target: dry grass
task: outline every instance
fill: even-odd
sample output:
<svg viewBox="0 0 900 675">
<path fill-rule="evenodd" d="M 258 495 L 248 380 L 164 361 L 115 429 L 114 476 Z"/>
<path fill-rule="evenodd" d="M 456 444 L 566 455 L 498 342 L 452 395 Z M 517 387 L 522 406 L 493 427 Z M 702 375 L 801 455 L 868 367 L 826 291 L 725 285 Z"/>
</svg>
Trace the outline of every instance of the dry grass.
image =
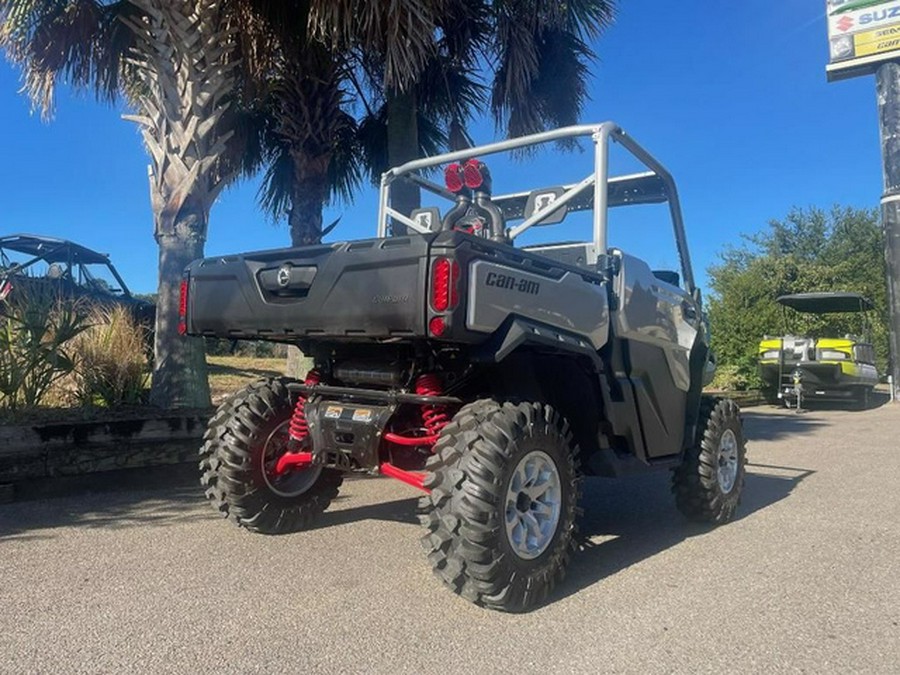
<svg viewBox="0 0 900 675">
<path fill-rule="evenodd" d="M 227 396 L 250 383 L 262 378 L 283 376 L 286 362 L 284 358 L 268 358 L 233 356 L 207 356 L 209 375 L 209 381 L 213 403 L 218 404 Z"/>
<path fill-rule="evenodd" d="M 136 322 L 130 312 L 124 307 L 118 306 L 110 308 L 95 308 L 89 319 L 90 327 L 73 339 L 73 349 L 76 355 L 76 369 L 74 374 L 76 398 L 83 405 L 98 405 L 109 407 L 142 403 L 148 381 L 148 359 L 145 330 Z"/>
</svg>

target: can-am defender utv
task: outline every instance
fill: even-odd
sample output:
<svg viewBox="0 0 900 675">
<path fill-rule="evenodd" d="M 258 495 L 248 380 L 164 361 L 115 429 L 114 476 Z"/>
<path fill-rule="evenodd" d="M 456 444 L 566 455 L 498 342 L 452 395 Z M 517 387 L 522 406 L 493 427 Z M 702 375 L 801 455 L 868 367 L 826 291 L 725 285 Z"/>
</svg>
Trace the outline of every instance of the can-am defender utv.
<svg viewBox="0 0 900 675">
<path fill-rule="evenodd" d="M 276 341 L 297 345 L 316 363 L 303 382 L 282 378 L 258 382 L 231 396 L 212 417 L 201 453 L 202 482 L 214 507 L 238 524 L 255 532 L 282 533 L 302 529 L 330 504 L 348 471 L 394 477 L 426 492 L 420 503 L 424 547 L 436 575 L 457 594 L 486 607 L 519 612 L 541 602 L 562 578 L 570 556 L 582 475 L 616 476 L 633 471 L 672 469 L 676 506 L 690 518 L 719 524 L 732 518 L 744 483 L 745 449 L 739 410 L 733 402 L 700 394 L 711 373 L 706 322 L 692 272 L 676 189 L 671 174 L 614 123 L 565 128 L 410 162 L 383 174 L 376 239 L 208 258 L 189 265 L 182 286 L 183 332 L 193 335 Z M 592 169 L 579 183 L 494 196 L 486 156 L 579 137 L 593 142 Z M 606 244 L 608 208 L 667 202 L 682 270 L 653 272 L 644 261 Z M 592 240 L 517 248 L 513 242 L 533 226 L 555 223 L 578 211 L 591 212 Z M 451 204 L 402 213 L 391 207 L 391 187 L 402 179 Z M 608 176 L 609 141 L 618 143 L 649 170 L 632 175 Z M 422 173 L 443 166 L 445 187 L 434 183 Z"/>
</svg>

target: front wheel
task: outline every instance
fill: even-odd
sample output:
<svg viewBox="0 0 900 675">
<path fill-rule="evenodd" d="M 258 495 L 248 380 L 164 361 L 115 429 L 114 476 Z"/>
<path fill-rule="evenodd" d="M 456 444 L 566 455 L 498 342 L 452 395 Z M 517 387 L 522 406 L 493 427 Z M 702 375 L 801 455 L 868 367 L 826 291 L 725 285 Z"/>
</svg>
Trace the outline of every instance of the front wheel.
<svg viewBox="0 0 900 675">
<path fill-rule="evenodd" d="M 524 611 L 543 601 L 563 578 L 573 544 L 574 523 L 580 487 L 577 470 L 577 449 L 565 420 L 551 406 L 540 403 L 502 403 L 492 400 L 481 400 L 463 407 L 442 432 L 426 468 L 431 472 L 424 485 L 432 491 L 420 501 L 420 515 L 428 533 L 421 539 L 436 575 L 455 592 L 477 604 L 504 611 Z"/>
<path fill-rule="evenodd" d="M 701 402 L 698 426 L 697 443 L 686 451 L 681 465 L 674 471 L 672 489 L 675 495 L 677 508 L 689 519 L 702 522 L 723 523 L 731 519 L 740 501 L 745 478 L 746 450 L 739 408 L 736 403 L 728 399 L 704 396 Z"/>
<path fill-rule="evenodd" d="M 324 511 L 336 496 L 343 479 L 341 472 L 316 466 L 291 470 L 278 476 L 273 471 L 279 457 L 288 451 L 288 427 L 293 411 L 292 397 L 286 386 L 290 380 L 279 378 L 253 383 L 225 401 L 210 421 L 201 452 L 201 483 L 214 509 L 251 531 L 269 534 L 279 534 L 297 531 L 309 526 L 314 518 Z"/>
</svg>

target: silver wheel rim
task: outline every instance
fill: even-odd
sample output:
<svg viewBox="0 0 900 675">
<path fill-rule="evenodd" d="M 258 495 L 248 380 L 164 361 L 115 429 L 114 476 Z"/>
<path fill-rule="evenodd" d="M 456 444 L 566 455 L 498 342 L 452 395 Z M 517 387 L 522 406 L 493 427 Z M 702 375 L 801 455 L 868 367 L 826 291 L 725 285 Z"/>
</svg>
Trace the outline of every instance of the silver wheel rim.
<svg viewBox="0 0 900 675">
<path fill-rule="evenodd" d="M 505 503 L 506 534 L 511 547 L 518 557 L 531 560 L 538 557 L 548 548 L 557 530 L 561 512 L 562 494 L 559 473 L 556 465 L 549 455 L 541 451 L 532 451 L 524 456 L 517 465 L 510 480 Z"/>
<path fill-rule="evenodd" d="M 290 421 L 287 420 L 280 425 L 267 437 L 261 456 L 262 474 L 267 487 L 276 495 L 287 498 L 299 496 L 309 490 L 319 477 L 323 468 L 319 465 L 303 469 L 290 469 L 281 475 L 275 475 L 274 471 L 277 464 L 278 459 L 288 451 L 289 438 L 288 431 Z"/>
<path fill-rule="evenodd" d="M 718 467 L 717 469 L 719 485 L 723 493 L 729 493 L 734 487 L 738 473 L 739 460 L 738 447 L 738 442 L 732 429 L 726 429 L 723 433 L 719 442 L 718 457 Z"/>
</svg>

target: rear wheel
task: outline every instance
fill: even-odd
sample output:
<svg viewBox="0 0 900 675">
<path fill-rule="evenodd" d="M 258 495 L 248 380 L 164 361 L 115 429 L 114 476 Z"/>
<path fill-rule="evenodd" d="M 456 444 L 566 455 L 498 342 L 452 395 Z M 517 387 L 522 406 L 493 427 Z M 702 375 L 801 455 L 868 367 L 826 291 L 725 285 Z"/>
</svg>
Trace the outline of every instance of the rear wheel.
<svg viewBox="0 0 900 675">
<path fill-rule="evenodd" d="M 681 465 L 674 471 L 672 489 L 675 495 L 677 508 L 687 517 L 696 521 L 716 523 L 724 523 L 731 519 L 740 501 L 745 477 L 746 451 L 739 408 L 734 402 L 728 399 L 704 396 L 701 403 L 698 431 L 698 444 L 687 450 Z"/>
<path fill-rule="evenodd" d="M 573 543 L 575 513 L 580 487 L 577 471 L 577 452 L 567 423 L 552 407 L 539 403 L 502 403 L 492 400 L 482 400 L 463 407 L 442 432 L 426 469 L 432 472 L 424 484 L 432 492 L 420 501 L 420 517 L 428 532 L 421 540 L 436 574 L 450 589 L 477 604 L 504 611 L 524 611 L 543 601 L 564 576 Z"/>
<path fill-rule="evenodd" d="M 206 489 L 206 495 L 215 509 L 241 526 L 255 532 L 277 534 L 297 531 L 309 526 L 315 517 L 324 511 L 336 496 L 343 479 L 341 472 L 316 466 L 291 470 L 280 475 L 275 474 L 274 469 L 279 457 L 288 451 L 288 427 L 293 411 L 292 399 L 286 385 L 290 380 L 280 378 L 254 383 L 226 400 L 219 408 L 209 424 L 201 451 L 201 483 Z"/>
</svg>

